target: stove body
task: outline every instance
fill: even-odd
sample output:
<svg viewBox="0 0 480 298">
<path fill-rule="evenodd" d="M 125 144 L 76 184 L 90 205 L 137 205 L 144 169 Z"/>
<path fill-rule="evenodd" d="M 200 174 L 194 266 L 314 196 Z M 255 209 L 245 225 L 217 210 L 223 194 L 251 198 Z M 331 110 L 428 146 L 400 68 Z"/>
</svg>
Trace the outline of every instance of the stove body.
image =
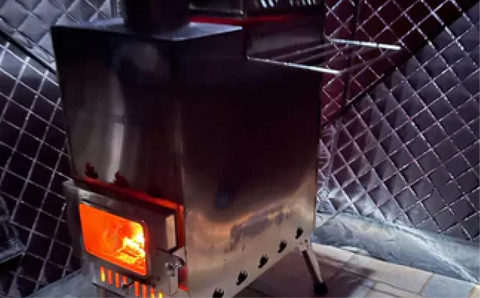
<svg viewBox="0 0 480 298">
<path fill-rule="evenodd" d="M 69 223 L 77 251 L 85 256 L 86 268 L 94 275 L 93 282 L 100 287 L 123 296 L 150 297 L 177 296 L 221 297 L 234 295 L 299 245 L 306 248 L 315 223 L 317 157 L 320 117 L 319 91 L 320 73 L 302 68 L 249 60 L 247 54 L 252 43 L 246 43 L 246 30 L 236 26 L 199 23 L 188 23 L 173 31 L 156 33 L 132 30 L 121 20 L 110 20 L 100 23 L 53 28 L 52 33 L 61 88 L 71 159 L 73 182 L 65 183 L 65 193 L 68 201 Z M 141 241 L 142 259 L 134 271 L 124 263 L 136 253 L 131 250 L 113 262 L 106 244 L 121 243 L 113 240 L 125 225 L 140 228 L 143 239 L 134 244 L 137 251 Z"/>
</svg>

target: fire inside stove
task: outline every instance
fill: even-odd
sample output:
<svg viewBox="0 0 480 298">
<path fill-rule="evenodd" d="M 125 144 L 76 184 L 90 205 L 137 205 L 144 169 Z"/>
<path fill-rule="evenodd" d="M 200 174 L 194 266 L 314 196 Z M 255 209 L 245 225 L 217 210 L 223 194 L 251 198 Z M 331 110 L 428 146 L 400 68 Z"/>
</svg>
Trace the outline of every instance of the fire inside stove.
<svg viewBox="0 0 480 298">
<path fill-rule="evenodd" d="M 110 213 L 82 203 L 79 206 L 81 225 L 86 252 L 111 263 L 129 270 L 143 276 L 147 274 L 145 242 L 145 231 L 143 226 L 139 223 Z"/>
</svg>

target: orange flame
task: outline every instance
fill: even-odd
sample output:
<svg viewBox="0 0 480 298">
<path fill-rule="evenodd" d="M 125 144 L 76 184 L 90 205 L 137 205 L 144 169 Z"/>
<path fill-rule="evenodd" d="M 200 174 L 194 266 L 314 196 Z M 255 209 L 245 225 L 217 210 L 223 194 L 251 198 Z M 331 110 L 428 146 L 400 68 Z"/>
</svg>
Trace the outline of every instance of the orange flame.
<svg viewBox="0 0 480 298">
<path fill-rule="evenodd" d="M 128 264 L 133 265 L 144 260 L 146 255 L 145 248 L 145 241 L 142 229 L 137 229 L 131 237 L 124 237 L 122 241 L 122 247 L 116 251 L 116 258 Z"/>
<path fill-rule="evenodd" d="M 86 250 L 91 254 L 95 256 L 144 276 L 147 272 L 146 264 L 145 235 L 143 226 L 139 223 L 112 214 L 107 212 L 82 203 L 79 207 L 81 222 L 83 236 Z"/>
</svg>

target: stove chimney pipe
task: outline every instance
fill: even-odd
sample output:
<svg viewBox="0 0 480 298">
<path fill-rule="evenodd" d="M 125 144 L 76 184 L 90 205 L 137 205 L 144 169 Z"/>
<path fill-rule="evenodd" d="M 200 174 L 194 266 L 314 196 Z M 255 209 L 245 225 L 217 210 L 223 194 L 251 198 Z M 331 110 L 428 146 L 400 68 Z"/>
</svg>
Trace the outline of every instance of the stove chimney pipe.
<svg viewBox="0 0 480 298">
<path fill-rule="evenodd" d="M 189 22 L 189 0 L 121 0 L 121 13 L 124 19 L 126 26 L 134 30 L 152 33 L 158 33 L 174 31 L 184 26 Z"/>
</svg>

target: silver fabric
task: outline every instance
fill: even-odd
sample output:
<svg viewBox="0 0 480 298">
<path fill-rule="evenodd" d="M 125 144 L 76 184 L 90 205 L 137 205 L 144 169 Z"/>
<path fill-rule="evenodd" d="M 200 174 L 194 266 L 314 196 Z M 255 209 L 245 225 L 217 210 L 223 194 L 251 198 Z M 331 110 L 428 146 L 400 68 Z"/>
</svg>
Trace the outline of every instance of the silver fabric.
<svg viewBox="0 0 480 298">
<path fill-rule="evenodd" d="M 110 0 L 4 0 L 0 2 L 0 29 L 11 37 L 30 52 L 54 68 L 54 63 L 53 50 L 49 31 L 52 24 L 69 24 L 106 19 L 112 16 L 112 9 Z"/>
<path fill-rule="evenodd" d="M 444 237 L 417 229 L 403 226 L 387 224 L 372 220 L 363 220 L 349 214 L 341 214 L 332 219 L 324 214 L 318 214 L 317 219 L 318 227 L 313 238 L 315 242 L 347 249 L 360 250 L 372 257 L 390 262 L 420 269 L 478 284 L 480 280 L 480 256 L 478 244 L 459 239 Z"/>
<path fill-rule="evenodd" d="M 334 146 L 331 176 L 324 192 L 319 194 L 321 212 L 333 214 L 344 213 L 388 223 L 406 226 L 468 240 L 479 241 L 479 89 L 479 8 L 477 4 L 418 52 L 401 67 L 356 102 L 338 121 L 338 138 Z"/>
</svg>

